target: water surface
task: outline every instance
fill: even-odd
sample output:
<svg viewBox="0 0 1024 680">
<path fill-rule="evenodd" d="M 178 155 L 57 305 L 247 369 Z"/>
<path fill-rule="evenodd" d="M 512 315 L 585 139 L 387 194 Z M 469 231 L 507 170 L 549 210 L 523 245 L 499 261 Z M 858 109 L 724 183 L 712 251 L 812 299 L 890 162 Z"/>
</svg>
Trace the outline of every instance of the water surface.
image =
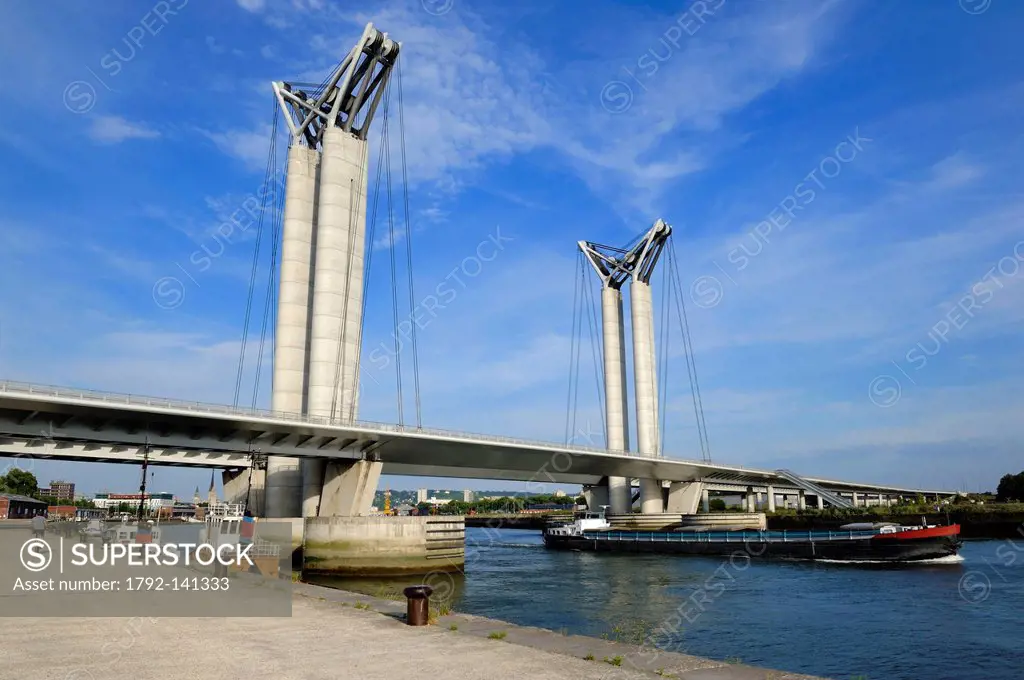
<svg viewBox="0 0 1024 680">
<path fill-rule="evenodd" d="M 598 637 L 603 635 L 633 642 L 653 635 L 659 647 L 689 654 L 835 678 L 858 677 L 891 680 L 1019 680 L 1024 677 L 1024 541 L 967 541 L 960 563 L 896 568 L 798 562 L 758 562 L 739 557 L 727 558 L 602 554 L 545 550 L 538 531 L 467 528 L 466 576 L 453 579 L 433 577 L 435 588 L 452 591 L 453 609 L 515 623 Z M 334 582 L 340 587 L 375 594 L 420 581 L 414 578 L 397 581 L 363 580 Z"/>
</svg>

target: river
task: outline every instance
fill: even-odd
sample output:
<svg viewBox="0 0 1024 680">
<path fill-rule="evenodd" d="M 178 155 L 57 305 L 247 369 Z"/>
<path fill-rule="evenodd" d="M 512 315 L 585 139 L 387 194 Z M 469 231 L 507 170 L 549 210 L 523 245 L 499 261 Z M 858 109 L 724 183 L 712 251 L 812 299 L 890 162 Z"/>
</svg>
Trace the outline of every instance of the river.
<svg viewBox="0 0 1024 680">
<path fill-rule="evenodd" d="M 892 568 L 794 562 L 760 562 L 743 557 L 717 558 L 602 554 L 545 550 L 539 531 L 467 529 L 466 576 L 452 579 L 434 574 L 432 584 L 440 591 L 451 590 L 454 610 L 558 631 L 635 642 L 647 638 L 666 650 L 827 677 L 897 680 L 1018 680 L 1024 676 L 1024 540 L 968 541 L 962 551 L 962 563 Z M 420 582 L 415 578 L 396 581 L 336 580 L 330 585 L 371 594 Z"/>
</svg>

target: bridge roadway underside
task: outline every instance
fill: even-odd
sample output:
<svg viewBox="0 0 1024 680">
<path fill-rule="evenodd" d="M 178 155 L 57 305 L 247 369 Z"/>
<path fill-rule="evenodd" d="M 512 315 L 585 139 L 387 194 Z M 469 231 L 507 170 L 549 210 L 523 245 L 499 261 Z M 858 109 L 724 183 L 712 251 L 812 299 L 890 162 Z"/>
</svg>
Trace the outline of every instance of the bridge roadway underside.
<svg viewBox="0 0 1024 680">
<path fill-rule="evenodd" d="M 114 404 L 65 405 L 45 398 L 9 400 L 0 392 L 0 456 L 63 460 L 139 464 L 148 444 L 150 464 L 234 469 L 249 467 L 251 451 L 264 455 L 347 460 L 380 460 L 386 474 L 587 484 L 596 484 L 608 474 L 620 473 L 625 476 L 652 475 L 661 479 L 682 481 L 699 477 L 702 472 L 682 461 L 645 459 L 613 454 L 568 452 L 564 447 L 522 444 L 410 432 L 383 432 L 360 426 L 345 427 L 217 414 L 190 414 L 161 409 L 127 409 Z"/>
<path fill-rule="evenodd" d="M 223 407 L 221 411 L 199 411 L 168 402 L 155 405 L 130 402 L 125 395 L 86 396 L 17 391 L 0 388 L 0 456 L 63 460 L 140 464 L 147 446 L 150 464 L 233 469 L 249 468 L 252 453 L 269 456 L 381 461 L 384 474 L 596 485 L 609 476 L 670 482 L 703 481 L 710 490 L 762 491 L 772 484 L 778 493 L 796 492 L 773 471 L 667 458 L 644 458 L 620 453 L 533 442 L 361 423 L 331 426 L 278 414 L 253 415 Z M 806 478 L 836 492 L 951 495 L 949 491 L 920 490 L 813 478 Z"/>
</svg>

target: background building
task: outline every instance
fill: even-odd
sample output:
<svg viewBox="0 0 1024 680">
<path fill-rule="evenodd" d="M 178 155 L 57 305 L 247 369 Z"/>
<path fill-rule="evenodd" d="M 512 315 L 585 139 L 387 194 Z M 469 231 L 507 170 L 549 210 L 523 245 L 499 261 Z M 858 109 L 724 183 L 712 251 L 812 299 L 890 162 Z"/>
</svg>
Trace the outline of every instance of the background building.
<svg viewBox="0 0 1024 680">
<path fill-rule="evenodd" d="M 428 495 L 428 489 L 417 489 L 416 496 L 416 504 L 422 503 L 427 501 Z"/>
<path fill-rule="evenodd" d="M 29 497 L 16 494 L 0 493 L 0 519 L 12 519 L 29 518 L 39 515 L 45 515 L 47 511 L 47 503 Z"/>
<path fill-rule="evenodd" d="M 75 498 L 75 483 L 59 480 L 51 480 L 49 487 L 37 489 L 40 497 L 49 498 L 60 501 L 73 502 Z"/>
<path fill-rule="evenodd" d="M 117 510 L 123 503 L 131 511 L 137 510 L 141 497 L 140 493 L 127 494 L 97 493 L 93 501 L 97 508 L 112 509 Z M 176 502 L 173 494 L 165 492 L 157 493 L 146 493 L 146 509 L 151 512 L 158 511 L 162 508 L 172 508 Z"/>
<path fill-rule="evenodd" d="M 463 502 L 470 503 L 474 502 L 474 492 L 468 489 L 463 491 Z"/>
<path fill-rule="evenodd" d="M 77 514 L 77 508 L 73 505 L 50 505 L 47 509 L 47 515 L 49 519 L 60 520 L 72 520 L 76 518 Z"/>
</svg>

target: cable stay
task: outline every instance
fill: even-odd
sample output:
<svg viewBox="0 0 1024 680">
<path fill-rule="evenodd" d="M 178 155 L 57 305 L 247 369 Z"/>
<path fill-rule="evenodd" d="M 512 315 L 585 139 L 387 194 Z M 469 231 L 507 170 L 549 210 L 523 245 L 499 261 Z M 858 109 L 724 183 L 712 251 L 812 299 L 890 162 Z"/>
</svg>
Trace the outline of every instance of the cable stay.
<svg viewBox="0 0 1024 680">
<path fill-rule="evenodd" d="M 585 303 L 586 291 L 585 271 L 581 267 L 579 283 L 581 295 L 579 300 L 580 304 L 579 311 L 576 315 L 578 319 L 575 360 L 575 364 L 571 374 L 574 382 L 571 386 L 572 392 L 572 409 L 571 422 L 569 430 L 570 435 L 568 444 L 575 436 L 579 397 L 579 367 L 582 343 L 583 308 Z"/>
<path fill-rule="evenodd" d="M 669 379 L 668 370 L 670 351 L 668 330 L 670 326 L 668 319 L 670 291 L 667 285 L 668 272 L 663 268 L 661 278 L 661 303 L 660 340 L 658 344 L 658 356 L 657 371 L 660 389 L 659 400 L 658 450 L 657 455 L 662 456 L 665 448 L 666 430 L 666 419 L 668 408 L 668 387 Z"/>
<path fill-rule="evenodd" d="M 386 125 L 382 125 L 378 143 L 379 149 L 376 166 L 376 173 L 374 184 L 372 207 L 369 211 L 366 243 L 367 243 L 363 282 L 364 302 L 361 312 L 359 330 L 357 337 L 357 346 L 361 348 L 356 358 L 355 373 L 358 381 L 362 379 L 361 371 L 362 341 L 365 323 L 368 294 L 369 294 L 373 259 L 374 245 L 376 238 L 376 230 L 385 156 L 385 149 L 384 140 L 387 132 Z M 378 385 L 380 384 L 370 373 L 366 374 Z M 349 420 L 354 420 L 354 413 L 349 413 Z M 384 112 L 384 120 L 387 121 L 387 107 Z"/>
<path fill-rule="evenodd" d="M 413 234 L 409 196 L 409 188 L 407 166 L 406 141 L 404 118 L 404 107 L 401 54 L 399 54 L 396 65 L 398 88 L 399 120 L 404 207 L 404 216 L 407 263 L 409 301 L 411 317 L 416 304 L 414 287 L 413 250 L 412 240 Z M 410 325 L 414 380 L 416 423 L 418 429 L 422 429 L 422 417 L 417 334 L 417 325 L 414 320 Z"/>
<path fill-rule="evenodd" d="M 605 399 L 602 376 L 604 351 L 603 337 L 596 307 L 596 299 L 588 283 L 587 274 L 587 264 L 584 256 L 581 251 L 578 255 L 579 275 L 573 277 L 575 281 L 570 349 L 569 388 L 567 400 L 565 443 L 571 444 L 576 432 L 579 404 L 580 364 L 583 340 L 584 318 L 590 333 L 591 353 L 594 367 L 595 385 L 598 402 L 602 436 L 606 433 L 604 406 Z"/>
<path fill-rule="evenodd" d="M 574 381 L 577 347 L 577 328 L 580 290 L 583 284 L 582 268 L 583 266 L 582 253 L 578 254 L 578 267 L 581 271 L 581 276 L 577 277 L 574 272 L 573 313 L 570 340 L 570 357 L 568 379 L 568 388 L 566 418 L 565 444 L 569 445 L 575 430 L 575 414 L 573 408 Z"/>
<path fill-rule="evenodd" d="M 711 455 L 701 394 L 696 369 L 695 358 L 685 306 L 685 302 L 675 250 L 674 239 L 670 239 L 668 256 L 670 284 L 674 294 L 679 325 L 684 345 L 684 350 L 691 387 L 691 392 L 703 462 L 711 462 Z"/>
<path fill-rule="evenodd" d="M 258 404 L 261 374 L 266 355 L 266 346 L 269 330 L 270 338 L 270 366 L 273 367 L 273 335 L 276 331 L 277 311 L 278 260 L 283 231 L 283 194 L 278 194 L 278 182 L 270 182 L 269 191 L 263 191 L 264 195 L 269 193 L 272 229 L 271 236 L 270 264 L 268 271 L 262 323 L 251 407 L 255 411 Z M 271 145 L 271 166 L 277 168 L 276 137 L 276 121 L 273 127 L 274 140 Z"/>
<path fill-rule="evenodd" d="M 587 285 L 585 269 L 585 263 L 581 263 L 584 269 L 584 292 L 590 303 L 589 308 L 588 322 L 591 333 L 591 347 L 594 366 L 596 390 L 598 399 L 599 413 L 603 434 L 607 432 L 605 424 L 605 412 L 602 373 L 603 375 L 603 359 L 604 353 L 602 328 L 598 320 L 597 308 L 594 293 L 592 287 Z"/>
<path fill-rule="evenodd" d="M 268 202 L 268 192 L 262 191 L 261 203 L 257 219 L 257 227 L 245 308 L 239 357 L 233 399 L 233 407 L 238 407 L 241 395 L 241 389 L 245 368 L 246 353 L 254 299 L 256 292 L 256 279 L 259 266 Z M 263 184 L 264 188 L 270 184 L 276 169 L 276 148 L 280 115 L 276 100 L 274 103 L 273 123 Z M 254 408 L 257 395 L 257 390 L 254 386 L 253 397 Z M 276 239 L 274 245 L 274 259 L 276 263 Z M 261 355 L 257 360 L 257 365 L 262 359 Z M 276 216 L 272 216 L 272 220 L 276 221 Z M 264 319 L 264 330 L 266 326 L 266 319 Z"/>
<path fill-rule="evenodd" d="M 372 274 L 374 245 L 377 241 L 378 222 L 387 221 L 388 270 L 392 322 L 396 388 L 397 424 L 405 425 L 405 401 L 407 386 L 402 358 L 405 347 L 403 336 L 408 331 L 411 348 L 416 427 L 422 429 L 422 406 L 416 325 L 411 319 L 416 305 L 415 295 L 411 214 L 404 118 L 404 97 L 402 89 L 401 58 L 395 63 L 398 76 L 397 97 L 392 91 L 394 80 L 389 80 L 385 87 L 382 102 L 382 118 L 372 199 L 369 209 L 363 282 L 364 297 L 369 293 Z M 395 185 L 397 169 L 393 168 L 393 143 L 400 157 L 402 189 L 401 205 L 397 203 Z M 406 243 L 404 257 L 407 280 L 403 286 L 400 280 L 398 242 L 404 236 Z M 360 314 L 358 346 L 362 347 L 367 305 L 364 304 Z M 395 98 L 398 110 L 398 139 L 393 141 Z M 361 348 L 355 366 L 357 381 L 361 380 Z M 405 311 L 404 294 L 408 295 L 408 322 L 401 321 Z M 349 419 L 353 421 L 355 402 L 353 398 Z M 378 381 L 370 374 L 371 379 L 379 385 Z M 386 199 L 386 208 L 382 203 L 382 198 Z"/>
</svg>

